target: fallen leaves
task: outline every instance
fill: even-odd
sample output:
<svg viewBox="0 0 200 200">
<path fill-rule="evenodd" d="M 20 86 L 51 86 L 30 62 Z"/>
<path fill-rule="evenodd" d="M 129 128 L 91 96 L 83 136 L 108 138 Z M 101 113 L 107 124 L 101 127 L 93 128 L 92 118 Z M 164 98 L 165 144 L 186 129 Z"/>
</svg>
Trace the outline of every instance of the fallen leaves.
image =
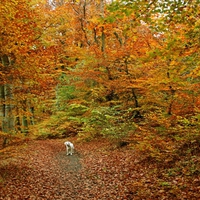
<svg viewBox="0 0 200 200">
<path fill-rule="evenodd" d="M 0 164 L 0 171 L 4 181 L 0 183 L 0 199 L 8 200 L 11 199 L 64 199 L 62 200 L 87 199 L 101 200 L 116 199 L 124 200 L 139 199 L 196 199 L 200 198 L 199 189 L 200 179 L 198 175 L 192 181 L 192 177 L 187 177 L 183 174 L 174 174 L 162 168 L 158 168 L 157 164 L 142 160 L 139 153 L 128 147 L 111 150 L 108 142 L 103 140 L 99 140 L 87 143 L 83 143 L 74 141 L 76 151 L 73 156 L 66 156 L 65 148 L 63 144 L 63 140 L 46 140 L 44 141 L 29 141 L 26 147 L 18 147 L 13 151 L 16 153 L 8 155 L 11 150 L 10 148 L 8 153 L 0 154 L 0 157 L 4 162 Z"/>
</svg>

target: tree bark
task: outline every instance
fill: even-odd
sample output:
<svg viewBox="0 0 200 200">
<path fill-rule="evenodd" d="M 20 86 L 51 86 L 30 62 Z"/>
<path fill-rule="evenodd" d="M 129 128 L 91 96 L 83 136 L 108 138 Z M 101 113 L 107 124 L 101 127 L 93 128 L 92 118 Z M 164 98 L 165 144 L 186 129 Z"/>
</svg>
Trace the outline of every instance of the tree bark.
<svg viewBox="0 0 200 200">
<path fill-rule="evenodd" d="M 10 133 L 15 130 L 14 121 L 14 117 L 12 112 L 13 108 L 12 101 L 12 85 L 9 83 L 7 83 L 0 86 L 0 92 L 1 106 L 0 115 L 2 118 L 2 131 L 6 133 Z M 5 68 L 6 72 L 8 70 L 9 64 L 9 60 L 8 56 L 5 55 L 1 57 L 2 64 Z M 8 77 L 8 79 L 11 79 L 11 77 Z"/>
</svg>

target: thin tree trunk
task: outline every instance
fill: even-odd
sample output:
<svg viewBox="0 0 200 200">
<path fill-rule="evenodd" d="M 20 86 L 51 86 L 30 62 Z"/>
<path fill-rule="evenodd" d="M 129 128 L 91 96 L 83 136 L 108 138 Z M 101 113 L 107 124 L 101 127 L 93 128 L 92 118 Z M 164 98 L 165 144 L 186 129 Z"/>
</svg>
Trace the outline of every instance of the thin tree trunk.
<svg viewBox="0 0 200 200">
<path fill-rule="evenodd" d="M 3 116 L 2 127 L 2 131 L 7 133 L 11 133 L 12 130 L 13 132 L 15 128 L 14 123 L 14 117 L 12 112 L 13 108 L 13 106 L 11 102 L 11 86 L 7 84 L 3 86 L 3 91 L 2 95 L 3 93 L 4 102 L 2 112 Z"/>
<path fill-rule="evenodd" d="M 7 133 L 11 133 L 15 129 L 14 122 L 14 117 L 12 112 L 13 108 L 12 101 L 12 85 L 8 83 L 7 84 L 1 85 L 1 91 L 0 95 L 1 101 L 1 108 L 2 124 L 2 131 Z M 8 56 L 5 55 L 1 57 L 1 59 L 2 63 L 6 71 L 7 69 L 8 71 L 9 63 L 10 63 L 9 60 Z M 11 80 L 11 77 L 7 77 L 10 78 Z"/>
<path fill-rule="evenodd" d="M 176 89 L 175 91 L 171 85 L 169 85 L 170 97 L 168 109 L 167 111 L 168 115 L 172 115 L 172 108 L 174 101 L 174 96 L 176 92 Z M 167 78 L 170 78 L 170 74 L 171 73 L 167 72 Z"/>
<path fill-rule="evenodd" d="M 131 91 L 135 106 L 135 108 L 139 108 L 139 105 L 136 93 L 135 94 L 135 89 L 133 88 L 131 88 Z M 133 113 L 133 118 L 141 118 L 142 117 L 139 111 L 137 110 L 136 109 Z M 126 59 L 125 62 L 125 71 L 127 75 L 130 75 L 128 68 L 128 63 Z"/>
</svg>

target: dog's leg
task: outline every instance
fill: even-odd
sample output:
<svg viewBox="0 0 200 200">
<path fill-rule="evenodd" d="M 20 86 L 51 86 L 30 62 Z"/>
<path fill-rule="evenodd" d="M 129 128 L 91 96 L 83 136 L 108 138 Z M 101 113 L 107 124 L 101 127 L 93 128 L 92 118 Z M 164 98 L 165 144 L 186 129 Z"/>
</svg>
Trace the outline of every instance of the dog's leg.
<svg viewBox="0 0 200 200">
<path fill-rule="evenodd" d="M 70 144 L 69 151 L 69 155 L 72 155 L 71 149 L 71 145 Z"/>
<path fill-rule="evenodd" d="M 71 149 L 71 156 L 73 154 L 73 150 L 72 145 L 70 149 Z"/>
<path fill-rule="evenodd" d="M 72 144 L 71 151 L 71 156 L 74 152 L 74 146 Z"/>
<path fill-rule="evenodd" d="M 69 155 L 69 149 L 67 145 L 66 146 L 67 155 Z"/>
</svg>

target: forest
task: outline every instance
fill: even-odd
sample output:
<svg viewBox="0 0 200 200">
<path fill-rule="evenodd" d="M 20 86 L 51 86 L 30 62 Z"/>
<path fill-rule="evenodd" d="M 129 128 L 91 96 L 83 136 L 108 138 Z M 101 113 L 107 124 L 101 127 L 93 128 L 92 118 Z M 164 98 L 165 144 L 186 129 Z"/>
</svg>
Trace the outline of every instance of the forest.
<svg viewBox="0 0 200 200">
<path fill-rule="evenodd" d="M 149 199 L 181 199 L 200 199 L 200 36 L 200 0 L 38 0 L 0 0 L 0 141 L 0 199 L 99 199 L 103 200 L 110 199 Z M 75 145 L 75 155 L 66 157 L 65 153 L 64 141 L 71 140 Z M 67 179 L 72 179 L 71 183 L 66 185 Z"/>
</svg>

